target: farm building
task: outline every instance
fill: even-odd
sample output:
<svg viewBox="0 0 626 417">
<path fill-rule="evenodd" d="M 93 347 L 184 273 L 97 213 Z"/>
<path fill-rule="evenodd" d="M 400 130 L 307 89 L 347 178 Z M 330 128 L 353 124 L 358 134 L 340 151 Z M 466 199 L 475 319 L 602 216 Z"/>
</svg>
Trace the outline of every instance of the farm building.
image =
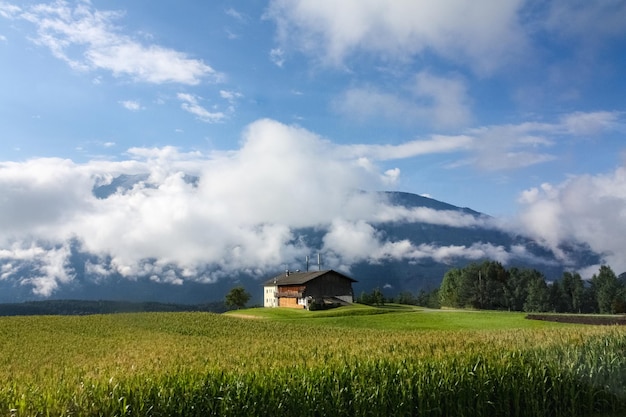
<svg viewBox="0 0 626 417">
<path fill-rule="evenodd" d="M 264 307 L 276 307 L 309 308 L 312 303 L 336 303 L 341 304 L 352 303 L 354 299 L 352 285 L 356 280 L 333 270 L 323 270 L 311 272 L 292 272 L 288 271 L 269 280 L 264 285 Z"/>
</svg>

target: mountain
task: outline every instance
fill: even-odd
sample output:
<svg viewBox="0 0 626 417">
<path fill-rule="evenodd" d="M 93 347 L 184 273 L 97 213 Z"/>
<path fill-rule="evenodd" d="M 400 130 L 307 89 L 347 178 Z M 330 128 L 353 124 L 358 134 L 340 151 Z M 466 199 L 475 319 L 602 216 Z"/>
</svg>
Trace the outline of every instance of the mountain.
<svg viewBox="0 0 626 417">
<path fill-rule="evenodd" d="M 429 290 L 438 287 L 446 271 L 453 267 L 461 267 L 473 262 L 503 257 L 507 265 L 538 269 L 549 279 L 559 278 L 565 268 L 572 269 L 600 263 L 600 257 L 583 245 L 573 245 L 560 248 L 573 261 L 564 266 L 553 253 L 527 237 L 509 232 L 498 227 L 493 219 L 479 212 L 414 194 L 398 192 L 385 192 L 380 194 L 390 207 L 403 214 L 390 220 L 367 221 L 375 230 L 375 234 L 412 251 L 410 257 L 396 256 L 383 256 L 373 260 L 359 260 L 350 264 L 346 273 L 359 281 L 354 286 L 356 294 L 378 287 L 388 296 L 407 290 L 415 293 L 421 289 Z M 58 285 L 49 299 L 98 300 L 120 300 L 136 302 L 150 302 L 199 304 L 223 300 L 225 294 L 235 285 L 243 285 L 252 295 L 251 304 L 260 304 L 262 299 L 262 281 L 284 268 L 284 264 L 254 276 L 244 271 L 209 284 L 186 279 L 182 283 L 157 283 L 148 276 L 137 276 L 130 279 L 114 274 L 104 278 L 91 275 L 85 266 L 99 261 L 95 255 L 83 252 L 78 241 L 70 245 L 71 254 L 65 267 L 72 271 L 72 280 Z M 42 273 L 41 269 L 25 264 L 0 260 L 0 271 L 9 270 L 15 272 L 9 277 L 3 275 L 0 279 L 0 302 L 22 302 L 43 299 L 33 294 L 31 285 L 26 285 Z M 121 190 L 130 189 L 138 183 L 147 181 L 147 175 L 122 175 L 107 184 L 93 188 L 95 198 L 104 199 Z M 321 250 L 328 230 L 320 228 L 292 229 L 293 238 L 312 250 L 312 256 Z M 292 261 L 288 268 L 303 270 L 307 267 L 303 258 L 300 265 Z M 186 183 L 197 186 L 197 177 L 184 177 Z M 342 268 L 331 264 L 323 268 Z M 313 262 L 311 269 L 319 267 Z"/>
<path fill-rule="evenodd" d="M 570 259 L 566 266 L 549 250 L 527 237 L 497 228 L 488 216 L 468 208 L 462 208 L 440 201 L 410 193 L 396 192 L 384 193 L 395 206 L 410 209 L 430 209 L 440 213 L 457 213 L 477 220 L 476 225 L 448 225 L 422 221 L 382 222 L 376 224 L 376 231 L 391 241 L 408 241 L 415 247 L 434 245 L 438 248 L 459 248 L 486 247 L 498 249 L 502 253 L 518 253 L 523 249 L 521 256 L 508 259 L 507 265 L 522 268 L 530 268 L 539 270 L 550 280 L 559 279 L 564 271 L 600 263 L 600 257 L 583 244 L 564 246 L 560 248 Z M 471 262 L 479 262 L 483 260 L 498 260 L 488 256 L 472 259 L 451 257 L 447 259 L 435 259 L 426 256 L 418 261 L 384 261 L 377 263 L 360 262 L 353 265 L 350 270 L 351 276 L 359 281 L 354 287 L 357 294 L 378 287 L 387 295 L 394 295 L 402 291 L 410 291 L 415 293 L 422 289 L 431 290 L 439 287 L 444 274 L 453 267 L 462 267 Z M 314 237 L 311 242 L 316 243 Z"/>
</svg>

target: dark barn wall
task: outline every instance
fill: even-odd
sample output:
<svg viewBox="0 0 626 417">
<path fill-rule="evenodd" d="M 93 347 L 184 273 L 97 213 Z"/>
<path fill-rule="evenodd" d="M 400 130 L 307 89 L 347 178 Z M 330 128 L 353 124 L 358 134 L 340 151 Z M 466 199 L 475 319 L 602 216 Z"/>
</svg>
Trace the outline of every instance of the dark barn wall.
<svg viewBox="0 0 626 417">
<path fill-rule="evenodd" d="M 307 283 L 305 292 L 305 296 L 317 297 L 332 296 L 346 296 L 348 295 L 353 296 L 352 285 L 352 281 L 338 274 L 330 273 L 319 277 Z"/>
</svg>

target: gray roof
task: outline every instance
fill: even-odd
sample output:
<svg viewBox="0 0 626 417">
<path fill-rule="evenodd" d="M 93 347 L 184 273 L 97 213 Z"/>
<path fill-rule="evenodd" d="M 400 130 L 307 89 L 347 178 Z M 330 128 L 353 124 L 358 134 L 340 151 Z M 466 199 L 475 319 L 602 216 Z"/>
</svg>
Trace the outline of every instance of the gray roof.
<svg viewBox="0 0 626 417">
<path fill-rule="evenodd" d="M 321 270 L 323 271 L 301 272 L 297 272 L 289 271 L 289 275 L 283 273 L 272 278 L 266 281 L 263 285 L 299 285 L 304 284 L 321 276 L 331 273 L 338 275 L 353 282 L 357 282 L 359 281 L 333 270 Z"/>
</svg>

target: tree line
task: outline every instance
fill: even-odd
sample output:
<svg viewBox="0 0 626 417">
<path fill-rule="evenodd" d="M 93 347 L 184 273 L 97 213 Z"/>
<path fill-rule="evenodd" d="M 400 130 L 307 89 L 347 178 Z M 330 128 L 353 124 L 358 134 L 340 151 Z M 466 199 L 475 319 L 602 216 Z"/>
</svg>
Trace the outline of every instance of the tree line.
<svg viewBox="0 0 626 417">
<path fill-rule="evenodd" d="M 416 294 L 409 291 L 402 291 L 395 297 L 386 297 L 378 287 L 369 292 L 370 293 L 364 291 L 354 300 L 358 303 L 375 306 L 383 306 L 387 303 L 394 303 L 419 306 L 431 308 L 440 308 L 438 289 L 430 291 L 422 289 Z"/>
<path fill-rule="evenodd" d="M 499 262 L 485 261 L 481 263 L 472 263 L 465 267 L 450 269 L 444 276 L 440 287 L 431 291 L 421 290 L 416 294 L 409 291 L 402 291 L 394 297 L 386 297 L 378 287 L 369 292 L 363 292 L 355 299 L 357 303 L 379 306 L 389 303 L 416 305 L 433 308 L 448 307 L 535 312 L 582 313 L 619 314 L 626 313 L 626 273 L 617 276 L 609 266 L 601 266 L 596 274 L 589 280 L 583 280 L 579 273 L 566 271 L 558 280 L 550 281 L 538 270 L 514 267 L 507 269 Z"/>
<path fill-rule="evenodd" d="M 19 303 L 0 303 L 0 316 L 35 315 L 80 315 L 103 314 L 125 313 L 146 312 L 193 312 L 198 311 L 220 313 L 228 310 L 227 306 L 222 302 L 214 302 L 198 305 L 177 304 L 153 302 L 139 302 L 104 300 L 42 300 L 38 301 L 31 301 Z"/>
<path fill-rule="evenodd" d="M 487 309 L 533 312 L 596 313 L 609 314 L 626 313 L 626 274 L 617 276 L 609 266 L 603 265 L 590 280 L 586 282 L 577 272 L 564 272 L 561 278 L 549 283 L 542 273 L 534 269 L 514 268 L 506 269 L 498 262 L 486 261 L 481 263 L 473 263 L 463 268 L 453 268 L 445 274 L 438 292 L 440 304 L 445 307 Z"/>
</svg>

